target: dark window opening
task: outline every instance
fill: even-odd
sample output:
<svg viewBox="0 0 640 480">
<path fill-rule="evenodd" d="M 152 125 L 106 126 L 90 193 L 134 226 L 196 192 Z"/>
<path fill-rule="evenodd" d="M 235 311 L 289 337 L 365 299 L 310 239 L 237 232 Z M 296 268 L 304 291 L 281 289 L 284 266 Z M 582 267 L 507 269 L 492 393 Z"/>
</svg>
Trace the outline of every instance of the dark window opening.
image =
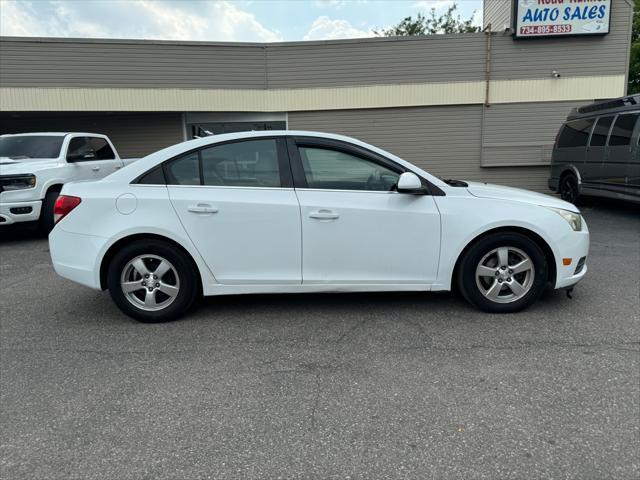
<svg viewBox="0 0 640 480">
<path fill-rule="evenodd" d="M 164 173 L 162 166 L 158 166 L 153 169 L 145 174 L 139 179 L 137 183 L 139 184 L 162 185 L 166 184 Z"/>
<path fill-rule="evenodd" d="M 558 148 L 582 147 L 586 147 L 589 136 L 594 120 L 592 119 L 586 119 L 584 120 L 577 120 L 566 123 L 559 138 L 558 143 Z"/>
<path fill-rule="evenodd" d="M 614 118 L 612 115 L 607 117 L 602 117 L 598 119 L 595 126 L 591 137 L 590 146 L 605 146 L 609 131 Z"/>
<path fill-rule="evenodd" d="M 638 114 L 622 114 L 617 117 L 612 130 L 609 141 L 609 146 L 623 146 L 630 145 L 631 139 L 638 116 Z"/>
</svg>

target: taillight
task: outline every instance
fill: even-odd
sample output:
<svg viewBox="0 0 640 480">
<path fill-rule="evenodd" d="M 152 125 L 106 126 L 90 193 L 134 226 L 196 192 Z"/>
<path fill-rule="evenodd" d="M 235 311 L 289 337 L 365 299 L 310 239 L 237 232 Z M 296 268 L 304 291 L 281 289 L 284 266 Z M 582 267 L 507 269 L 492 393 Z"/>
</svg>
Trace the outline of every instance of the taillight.
<svg viewBox="0 0 640 480">
<path fill-rule="evenodd" d="M 54 207 L 54 224 L 57 223 L 68 214 L 81 203 L 81 198 L 73 196 L 61 195 L 57 198 Z"/>
</svg>

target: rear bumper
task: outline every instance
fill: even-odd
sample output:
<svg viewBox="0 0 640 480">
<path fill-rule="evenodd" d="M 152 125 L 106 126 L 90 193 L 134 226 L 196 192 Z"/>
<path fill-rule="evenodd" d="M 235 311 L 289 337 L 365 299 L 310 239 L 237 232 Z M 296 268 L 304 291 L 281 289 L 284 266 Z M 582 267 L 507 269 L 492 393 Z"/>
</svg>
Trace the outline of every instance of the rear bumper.
<svg viewBox="0 0 640 480">
<path fill-rule="evenodd" d="M 42 203 L 40 199 L 35 201 L 11 202 L 0 202 L 0 226 L 4 226 L 24 222 L 35 221 L 39 220 Z"/>
<path fill-rule="evenodd" d="M 100 283 L 99 264 L 100 253 L 109 239 L 96 236 L 67 232 L 57 225 L 49 235 L 49 243 L 50 253 L 54 269 L 60 276 L 94 289 L 101 289 Z"/>
<path fill-rule="evenodd" d="M 586 274 L 588 270 L 589 234 L 585 223 L 582 232 L 573 232 L 565 237 L 558 245 L 558 258 L 556 258 L 556 289 L 568 288 L 578 283 Z M 572 262 L 568 265 L 564 265 L 563 259 L 570 258 Z M 581 268 L 579 268 L 579 262 L 584 256 L 584 261 Z"/>
<path fill-rule="evenodd" d="M 559 178 L 555 177 L 550 177 L 548 180 L 548 187 L 551 191 L 556 192 L 558 192 L 559 188 Z"/>
</svg>

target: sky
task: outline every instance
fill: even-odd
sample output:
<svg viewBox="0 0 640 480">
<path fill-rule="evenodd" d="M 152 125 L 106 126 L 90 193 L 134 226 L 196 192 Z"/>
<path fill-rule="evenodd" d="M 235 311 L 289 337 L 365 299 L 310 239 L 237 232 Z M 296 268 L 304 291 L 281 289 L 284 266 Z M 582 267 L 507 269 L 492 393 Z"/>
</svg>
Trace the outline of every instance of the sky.
<svg viewBox="0 0 640 480">
<path fill-rule="evenodd" d="M 114 38 L 213 41 L 268 42 L 335 39 L 374 36 L 373 31 L 396 24 L 405 17 L 428 12 L 432 7 L 441 12 L 454 2 L 449 0 L 168 0 L 0 0 L 0 36 L 25 36 Z M 474 15 L 475 24 L 481 25 L 482 0 L 456 0 L 461 16 L 466 19 Z"/>
</svg>

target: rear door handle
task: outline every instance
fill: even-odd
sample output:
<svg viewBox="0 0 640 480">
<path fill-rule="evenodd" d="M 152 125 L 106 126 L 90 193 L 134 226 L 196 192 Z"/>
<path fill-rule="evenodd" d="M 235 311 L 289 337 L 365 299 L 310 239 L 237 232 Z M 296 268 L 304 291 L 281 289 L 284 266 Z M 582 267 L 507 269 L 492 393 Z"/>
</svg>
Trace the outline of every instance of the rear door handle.
<svg viewBox="0 0 640 480">
<path fill-rule="evenodd" d="M 96 166 L 94 166 L 93 168 L 92 166 L 92 171 L 96 172 L 100 170 L 100 167 Z"/>
<path fill-rule="evenodd" d="M 214 214 L 218 212 L 218 209 L 209 204 L 199 203 L 196 205 L 192 205 L 188 206 L 188 211 L 193 213 L 202 214 Z"/>
<path fill-rule="evenodd" d="M 309 214 L 309 217 L 313 219 L 324 220 L 334 220 L 339 218 L 339 214 L 333 211 L 326 209 L 319 209 L 321 210 L 314 211 Z"/>
</svg>

